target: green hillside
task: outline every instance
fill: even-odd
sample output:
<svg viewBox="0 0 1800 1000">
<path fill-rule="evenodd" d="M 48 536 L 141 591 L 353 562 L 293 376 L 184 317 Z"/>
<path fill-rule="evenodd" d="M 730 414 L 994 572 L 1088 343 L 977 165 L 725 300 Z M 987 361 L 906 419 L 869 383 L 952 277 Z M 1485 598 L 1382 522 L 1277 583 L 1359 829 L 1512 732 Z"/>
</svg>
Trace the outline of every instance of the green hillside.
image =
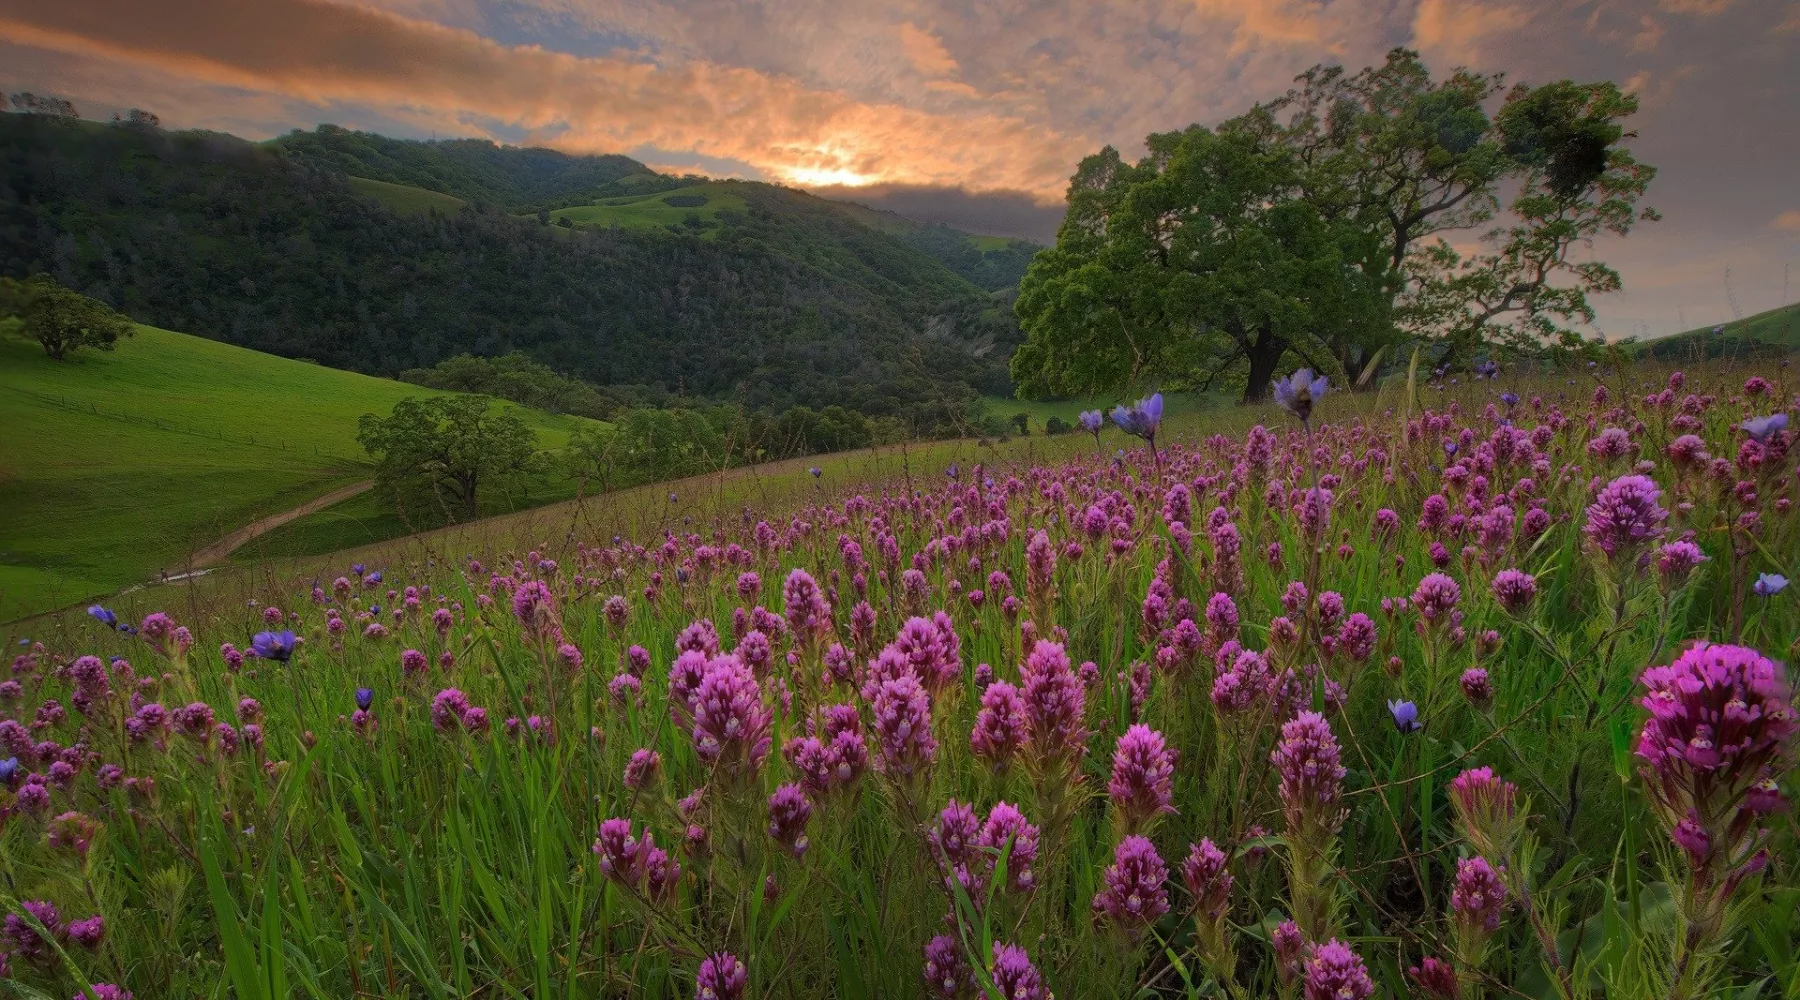
<svg viewBox="0 0 1800 1000">
<path fill-rule="evenodd" d="M 427 215 L 434 211 L 449 214 L 460 210 L 467 204 L 463 199 L 423 188 L 361 177 L 352 176 L 347 179 L 351 189 L 374 199 L 395 212 L 404 215 Z"/>
<path fill-rule="evenodd" d="M 483 200 L 508 208 L 552 206 L 583 198 L 627 178 L 637 178 L 639 183 L 679 183 L 654 173 L 638 161 L 620 155 L 572 155 L 544 148 L 503 146 L 480 138 L 425 141 L 392 138 L 326 124 L 310 132 L 298 129 L 267 144 L 296 160 L 326 170 L 444 193 L 465 200 Z"/>
<path fill-rule="evenodd" d="M 1637 353 L 1660 360 L 1677 361 L 1800 350 L 1800 303 L 1794 303 L 1726 323 L 1693 329 L 1682 333 L 1634 344 Z"/>
<path fill-rule="evenodd" d="M 710 182 L 676 188 L 665 191 L 601 199 L 591 204 L 563 208 L 550 212 L 553 219 L 566 219 L 580 227 L 687 230 L 704 237 L 721 227 L 719 215 L 721 211 L 744 213 L 749 207 L 738 189 L 739 182 Z"/>
<path fill-rule="evenodd" d="M 0 329 L 0 511 L 0 621 L 99 596 L 154 576 L 162 569 L 178 573 L 191 552 L 262 516 L 277 513 L 373 474 L 355 438 L 357 417 L 366 412 L 385 412 L 400 398 L 434 391 L 269 355 L 147 326 L 112 353 L 83 352 L 62 363 L 49 360 L 38 346 L 15 335 L 9 322 Z M 582 419 L 525 411 L 545 447 L 560 447 Z"/>
</svg>

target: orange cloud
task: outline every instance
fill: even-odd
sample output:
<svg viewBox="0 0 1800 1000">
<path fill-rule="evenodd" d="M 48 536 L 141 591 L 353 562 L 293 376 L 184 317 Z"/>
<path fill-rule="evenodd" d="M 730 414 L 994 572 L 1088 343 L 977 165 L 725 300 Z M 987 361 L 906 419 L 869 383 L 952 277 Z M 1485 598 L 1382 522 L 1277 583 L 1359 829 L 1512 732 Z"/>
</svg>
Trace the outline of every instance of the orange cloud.
<svg viewBox="0 0 1800 1000">
<path fill-rule="evenodd" d="M 956 74 L 958 65 L 941 40 L 935 35 L 910 23 L 902 23 L 898 29 L 902 50 L 909 60 L 920 73 L 932 77 L 941 77 Z"/>
<path fill-rule="evenodd" d="M 1520 29 L 1530 22 L 1531 16 L 1527 11 L 1508 5 L 1487 6 L 1476 0 L 1423 0 L 1416 11 L 1413 26 L 1414 42 L 1420 49 L 1460 64 L 1474 64 L 1480 57 L 1479 43 L 1487 37 Z"/>
<path fill-rule="evenodd" d="M 615 57 L 580 57 L 529 46 L 506 46 L 470 32 L 374 10 L 315 0 L 179 0 L 178 9 L 147 10 L 139 0 L 88 0 L 80 4 L 32 4 L 19 0 L 0 0 L 0 37 L 24 45 L 71 54 L 132 62 L 172 76 L 261 92 L 272 91 L 316 103 L 345 102 L 405 110 L 470 114 L 533 131 L 568 149 L 613 150 L 648 147 L 745 162 L 775 178 L 800 183 L 970 184 L 1027 190 L 1046 201 L 1060 197 L 1068 175 L 1090 143 L 1003 114 L 941 115 L 891 104 L 858 101 L 841 92 L 809 88 L 787 77 L 702 61 L 670 67 Z"/>
<path fill-rule="evenodd" d="M 1260 42 L 1302 45 L 1321 45 L 1324 41 L 1324 33 L 1327 27 L 1323 5 L 1312 0 L 1195 0 L 1195 9 L 1208 18 L 1237 21 L 1237 29 L 1232 51 L 1241 52 Z"/>
<path fill-rule="evenodd" d="M 1783 211 L 1773 219 L 1771 223 L 1772 228 L 1779 230 L 1800 232 L 1800 209 Z"/>
</svg>

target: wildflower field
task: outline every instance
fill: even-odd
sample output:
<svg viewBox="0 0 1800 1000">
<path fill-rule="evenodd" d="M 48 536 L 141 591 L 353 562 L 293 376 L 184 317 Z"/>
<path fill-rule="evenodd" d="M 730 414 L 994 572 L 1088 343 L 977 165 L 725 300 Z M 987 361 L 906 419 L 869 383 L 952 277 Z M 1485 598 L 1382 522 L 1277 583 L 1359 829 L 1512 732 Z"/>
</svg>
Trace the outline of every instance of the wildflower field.
<svg viewBox="0 0 1800 1000">
<path fill-rule="evenodd" d="M 394 547 L 311 580 L 270 570 L 210 604 L 95 608 L 38 626 L 0 685 L 0 995 L 127 997 L 873 997 L 1606 998 L 1800 997 L 1794 700 L 1784 662 L 1796 653 L 1795 387 L 1773 363 L 1762 370 L 1595 368 L 1525 379 L 1503 371 L 1381 398 L 1347 396 L 1302 372 L 1283 381 L 1265 426 L 1174 441 L 1155 396 L 1058 441 L 1057 459 L 925 465 L 927 449 L 881 483 L 836 484 L 831 463 L 769 508 L 660 506 L 656 531 L 574 531 L 534 546 Z"/>
</svg>

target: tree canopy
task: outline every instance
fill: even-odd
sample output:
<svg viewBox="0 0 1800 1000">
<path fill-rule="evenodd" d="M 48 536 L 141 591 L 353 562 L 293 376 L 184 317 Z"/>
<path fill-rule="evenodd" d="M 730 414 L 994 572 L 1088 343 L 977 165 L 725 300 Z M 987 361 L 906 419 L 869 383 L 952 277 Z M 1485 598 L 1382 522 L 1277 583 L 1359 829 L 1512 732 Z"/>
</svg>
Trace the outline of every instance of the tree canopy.
<svg viewBox="0 0 1800 1000">
<path fill-rule="evenodd" d="M 60 361 L 84 347 L 105 351 L 113 350 L 117 340 L 132 336 L 136 330 L 130 319 L 117 313 L 102 303 L 64 287 L 46 275 L 36 275 L 22 282 L 0 277 L 0 319 L 15 316 L 22 320 L 22 331 L 25 336 L 38 342 L 50 358 Z"/>
<path fill-rule="evenodd" d="M 542 465 L 534 431 L 511 408 L 498 408 L 485 396 L 459 395 L 402 398 L 387 417 L 364 413 L 359 422 L 358 441 L 376 462 L 376 492 L 411 520 L 459 520 L 479 517 L 482 490 L 515 488 Z"/>
<path fill-rule="evenodd" d="M 1281 364 L 1304 364 L 1345 378 L 1370 367 L 1384 346 L 1408 337 L 1430 342 L 1453 363 L 1472 363 L 1479 351 L 1566 350 L 1582 346 L 1578 325 L 1593 319 L 1587 296 L 1619 288 L 1618 274 L 1600 262 L 1571 260 L 1570 249 L 1605 233 L 1621 235 L 1656 213 L 1638 205 L 1655 171 L 1632 156 L 1623 122 L 1637 110 L 1636 99 L 1609 82 L 1505 87 L 1503 78 L 1460 70 L 1435 81 L 1416 53 L 1397 48 L 1382 65 L 1349 75 L 1340 67 L 1314 67 L 1287 94 L 1217 126 L 1149 136 L 1145 158 L 1128 165 L 1111 146 L 1084 160 L 1069 186 L 1069 211 L 1055 248 L 1036 256 L 1015 307 L 1028 339 L 1011 364 L 1022 393 L 1134 392 L 1149 384 L 1180 387 L 1242 382 L 1246 399 L 1261 398 Z M 1457 250 L 1445 235 L 1457 231 L 1476 237 L 1481 251 Z"/>
</svg>

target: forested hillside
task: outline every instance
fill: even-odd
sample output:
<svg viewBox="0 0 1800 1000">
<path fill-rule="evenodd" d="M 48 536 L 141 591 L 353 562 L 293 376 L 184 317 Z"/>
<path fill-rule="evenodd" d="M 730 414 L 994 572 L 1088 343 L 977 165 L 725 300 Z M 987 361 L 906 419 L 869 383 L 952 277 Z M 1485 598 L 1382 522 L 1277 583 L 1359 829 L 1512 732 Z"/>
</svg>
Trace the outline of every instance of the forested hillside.
<svg viewBox="0 0 1800 1000">
<path fill-rule="evenodd" d="M 894 234 L 860 223 L 832 203 L 766 185 L 742 185 L 743 211 L 723 212 L 705 237 L 652 229 L 562 228 L 516 212 L 512 198 L 538 197 L 642 169 L 624 157 L 579 158 L 463 143 L 347 143 L 333 131 L 258 145 L 217 133 L 180 133 L 35 115 L 0 115 L 0 273 L 17 277 L 40 270 L 143 321 L 286 356 L 381 375 L 427 366 L 462 352 L 494 356 L 518 349 L 562 373 L 602 385 L 648 384 L 665 391 L 778 411 L 793 405 L 845 405 L 871 415 L 900 417 L 918 433 L 942 433 L 964 424 L 978 393 L 1009 393 L 1006 364 L 1018 336 L 1006 296 L 990 294 Z M 397 211 L 351 184 L 345 158 L 379 181 L 419 183 L 467 200 L 459 211 Z"/>
</svg>

